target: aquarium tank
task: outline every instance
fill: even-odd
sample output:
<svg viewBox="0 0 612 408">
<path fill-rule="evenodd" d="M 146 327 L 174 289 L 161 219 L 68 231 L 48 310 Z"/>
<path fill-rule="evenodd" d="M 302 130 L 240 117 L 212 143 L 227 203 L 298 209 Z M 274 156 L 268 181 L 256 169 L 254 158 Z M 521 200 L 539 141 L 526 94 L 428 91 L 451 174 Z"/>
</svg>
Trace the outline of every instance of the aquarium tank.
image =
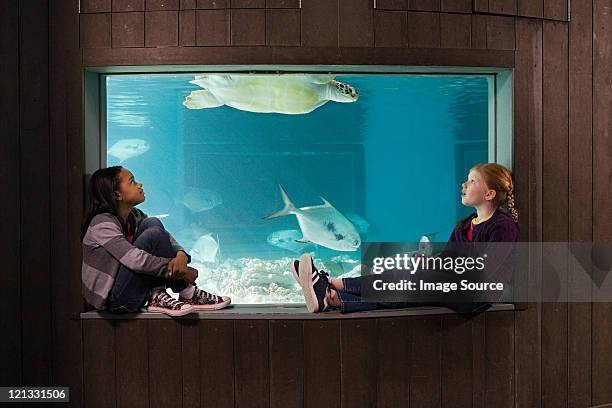
<svg viewBox="0 0 612 408">
<path fill-rule="evenodd" d="M 157 217 L 192 257 L 192 266 L 199 270 L 198 286 L 213 293 L 231 296 L 233 304 L 304 303 L 301 291 L 291 272 L 290 263 L 305 253 L 311 253 L 318 268 L 335 277 L 359 276 L 362 242 L 418 242 L 424 238 L 434 242 L 446 242 L 457 220 L 473 211 L 460 203 L 461 184 L 473 164 L 489 161 L 490 79 L 489 75 L 337 74 L 184 73 L 179 74 L 109 75 L 105 77 L 105 124 L 106 166 L 121 165 L 131 170 L 144 189 L 146 200 L 137 207 L 148 215 Z"/>
</svg>

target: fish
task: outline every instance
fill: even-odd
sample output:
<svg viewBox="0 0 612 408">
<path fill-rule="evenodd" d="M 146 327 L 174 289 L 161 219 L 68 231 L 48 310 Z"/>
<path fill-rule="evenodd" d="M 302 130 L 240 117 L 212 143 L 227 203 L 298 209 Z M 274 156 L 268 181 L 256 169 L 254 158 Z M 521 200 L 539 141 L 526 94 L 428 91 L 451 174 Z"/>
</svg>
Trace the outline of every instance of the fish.
<svg viewBox="0 0 612 408">
<path fill-rule="evenodd" d="M 185 193 L 182 198 L 174 201 L 182 204 L 193 212 L 197 213 L 211 209 L 223 203 L 220 195 L 215 191 L 203 188 L 187 188 Z"/>
<path fill-rule="evenodd" d="M 272 245 L 295 253 L 301 253 L 309 247 L 309 244 L 297 242 L 298 238 L 299 240 L 303 234 L 301 234 L 300 230 L 292 229 L 287 230 L 283 230 L 275 231 L 268 235 L 267 242 Z"/>
<path fill-rule="evenodd" d="M 365 219 L 357 214 L 353 213 L 346 213 L 346 218 L 351 221 L 356 228 L 359 233 L 364 233 L 368 232 L 370 225 Z"/>
<path fill-rule="evenodd" d="M 201 263 L 205 262 L 212 263 L 216 262 L 219 251 L 218 237 L 216 241 L 211 232 L 207 234 L 202 235 L 194 244 L 190 252 L 191 258 L 196 261 Z"/>
<path fill-rule="evenodd" d="M 122 139 L 113 144 L 107 151 L 107 154 L 119 159 L 119 163 L 122 163 L 126 160 L 143 154 L 150 149 L 150 144 L 146 140 L 140 139 Z"/>
<path fill-rule="evenodd" d="M 307 243 L 311 242 L 330 249 L 341 251 L 355 251 L 361 246 L 361 239 L 359 234 L 354 225 L 328 201 L 322 197 L 323 204 L 314 206 L 296 208 L 281 185 L 279 185 L 280 192 L 284 203 L 284 208 L 263 218 L 267 220 L 291 214 L 295 214 L 303 236 L 295 242 Z"/>
</svg>

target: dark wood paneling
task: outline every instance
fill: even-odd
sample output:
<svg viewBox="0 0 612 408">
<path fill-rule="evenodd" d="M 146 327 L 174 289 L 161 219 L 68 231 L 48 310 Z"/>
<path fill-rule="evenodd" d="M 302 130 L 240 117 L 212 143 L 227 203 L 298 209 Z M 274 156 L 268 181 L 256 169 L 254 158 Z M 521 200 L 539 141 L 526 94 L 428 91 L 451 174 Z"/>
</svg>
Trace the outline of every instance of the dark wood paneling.
<svg viewBox="0 0 612 408">
<path fill-rule="evenodd" d="M 473 10 L 476 12 L 483 12 L 485 13 L 489 11 L 489 0 L 473 0 Z"/>
<path fill-rule="evenodd" d="M 196 45 L 196 10 L 183 10 L 179 12 L 179 46 L 192 46 Z"/>
<path fill-rule="evenodd" d="M 593 214 L 593 135 L 592 130 L 593 90 L 592 59 L 593 7 L 592 0 L 584 0 L 580 2 L 571 2 L 572 23 L 569 27 L 569 150 L 569 232 L 569 241 L 592 242 Z M 591 303 L 568 303 L 568 344 L 569 406 L 591 406 Z M 578 296 L 591 296 L 589 277 L 570 272 L 570 294 Z"/>
<path fill-rule="evenodd" d="M 474 49 L 487 49 L 487 26 L 486 22 L 487 16 L 475 14 L 471 16 L 471 47 Z"/>
<path fill-rule="evenodd" d="M 212 46 L 229 45 L 230 41 L 230 35 L 229 10 L 198 10 L 196 13 L 196 44 L 202 46 Z"/>
<path fill-rule="evenodd" d="M 112 0 L 112 11 L 115 12 L 145 11 L 145 0 Z"/>
<path fill-rule="evenodd" d="M 409 320 L 409 337 L 411 342 L 410 349 L 410 392 L 409 407 L 436 407 L 441 405 L 441 369 L 440 365 L 441 357 L 441 329 L 442 317 L 429 317 L 427 318 L 417 318 Z"/>
<path fill-rule="evenodd" d="M 385 10 L 408 10 L 408 0 L 377 0 L 376 3 L 376 9 Z"/>
<path fill-rule="evenodd" d="M 269 325 L 270 335 L 270 408 L 303 407 L 304 391 L 303 387 L 304 375 L 303 346 L 302 322 L 294 320 L 272 320 Z"/>
<path fill-rule="evenodd" d="M 517 0 L 517 11 L 520 16 L 539 18 L 543 17 L 543 0 Z"/>
<path fill-rule="evenodd" d="M 473 8 L 472 0 L 441 0 L 441 11 L 446 12 L 471 13 Z"/>
<path fill-rule="evenodd" d="M 517 14 L 517 0 L 489 0 L 489 12 L 495 14 L 500 14 L 511 15 L 513 16 Z"/>
<path fill-rule="evenodd" d="M 117 407 L 149 407 L 149 374 L 150 370 L 149 363 L 149 339 L 146 320 L 134 321 L 116 321 L 115 336 L 116 391 L 117 401 Z M 159 350 L 156 352 L 166 353 Z"/>
<path fill-rule="evenodd" d="M 516 199 L 519 218 L 520 237 L 522 241 L 542 241 L 537 231 L 541 231 L 541 195 L 538 191 L 541 185 L 542 157 L 541 143 L 542 131 L 542 22 L 531 19 L 518 19 L 516 30 L 516 63 L 514 97 L 515 101 L 515 135 L 514 176 L 516 180 Z M 529 303 L 526 310 L 515 314 L 515 377 L 517 393 L 515 402 L 517 406 L 536 406 L 540 404 L 541 388 L 539 380 L 541 373 L 541 336 L 540 332 L 541 322 L 540 303 Z M 528 185 L 520 180 L 533 180 Z M 537 287 L 532 280 L 532 288 Z"/>
<path fill-rule="evenodd" d="M 253 408 L 262 408 L 270 406 L 270 392 L 269 373 L 270 367 L 268 322 L 264 320 L 238 320 L 234 323 L 235 383 L 235 401 L 236 407 Z"/>
<path fill-rule="evenodd" d="M 487 48 L 490 49 L 511 50 L 515 50 L 515 20 L 513 17 L 495 16 L 487 16 L 486 23 L 487 21 Z"/>
<path fill-rule="evenodd" d="M 230 0 L 197 0 L 196 4 L 196 8 L 199 9 L 216 9 L 229 8 L 230 6 Z"/>
<path fill-rule="evenodd" d="M 471 318 L 471 341 L 472 363 L 472 370 L 471 375 L 473 408 L 486 408 L 485 402 L 486 402 L 485 388 L 487 375 L 486 369 L 487 365 L 485 350 L 486 350 L 486 313 L 482 313 Z"/>
<path fill-rule="evenodd" d="M 115 341 L 115 330 L 114 323 L 110 321 L 100 320 L 90 320 L 88 321 L 83 321 L 83 351 L 84 355 L 83 364 L 84 388 L 84 405 L 89 408 L 106 407 L 115 407 L 117 398 L 116 391 Z"/>
<path fill-rule="evenodd" d="M 409 8 L 410 10 L 419 11 L 440 11 L 440 0 L 408 0 Z"/>
<path fill-rule="evenodd" d="M 379 319 L 377 323 L 378 329 L 376 334 L 378 343 L 377 355 L 378 369 L 378 380 L 377 403 L 379 408 L 409 408 L 410 373 L 410 348 L 411 344 L 409 338 L 408 323 L 408 319 L 404 318 L 396 319 Z"/>
<path fill-rule="evenodd" d="M 84 48 L 88 48 L 111 47 L 111 13 L 107 14 L 80 14 L 80 46 Z"/>
<path fill-rule="evenodd" d="M 472 407 L 473 401 L 473 397 L 472 392 L 473 388 L 473 360 L 472 325 L 469 319 L 459 316 L 442 316 L 441 351 L 441 365 L 442 369 L 441 380 L 441 407 Z"/>
<path fill-rule="evenodd" d="M 80 0 L 80 9 L 81 13 L 92 13 L 111 12 L 111 0 Z"/>
<path fill-rule="evenodd" d="M 346 320 L 341 322 L 341 400 L 342 406 L 359 407 L 369 408 L 376 405 L 377 379 L 377 327 L 375 319 L 364 319 L 362 320 Z"/>
<path fill-rule="evenodd" d="M 568 36 L 567 25 L 561 22 L 543 21 L 543 79 L 544 83 L 543 102 L 543 176 L 546 183 L 543 187 L 543 220 L 544 224 L 543 241 L 564 242 L 568 241 L 568 183 L 569 173 L 568 164 L 569 160 L 568 153 Z M 546 368 L 542 373 L 542 400 L 548 405 L 555 406 L 566 405 L 568 400 L 568 389 L 567 352 L 560 353 L 559 350 L 567 350 L 568 345 L 567 320 L 567 304 L 559 303 L 542 303 L 542 366 Z M 567 276 L 566 271 L 559 267 L 559 278 L 564 281 Z"/>
<path fill-rule="evenodd" d="M 234 321 L 210 320 L 200 322 L 199 327 L 200 367 L 200 394 L 201 408 L 210 406 L 222 408 L 235 408 L 235 376 Z"/>
<path fill-rule="evenodd" d="M 19 100 L 20 138 L 20 170 L 18 176 L 27 188 L 20 188 L 21 213 L 29 215 L 21 218 L 20 229 L 20 253 L 21 301 L 22 371 L 22 384 L 27 385 L 51 384 L 52 329 L 51 325 L 50 270 L 49 242 L 51 224 L 49 204 L 50 200 L 49 159 L 49 58 L 49 26 L 48 3 L 39 1 L 19 1 L 19 66 L 19 88 L 21 96 Z M 35 180 L 34 184 L 27 183 Z"/>
<path fill-rule="evenodd" d="M 145 40 L 145 46 L 149 47 L 170 46 L 178 46 L 179 31 L 178 22 L 178 11 L 154 11 L 152 12 L 147 12 L 145 18 L 145 31 L 146 35 Z"/>
<path fill-rule="evenodd" d="M 296 9 L 300 7 L 300 1 L 298 0 L 266 0 L 266 8 L 270 9 L 275 8 L 296 8 Z"/>
<path fill-rule="evenodd" d="M 514 377 L 514 340 L 515 336 L 514 329 L 514 316 L 513 312 L 486 313 L 485 340 L 486 371 L 485 400 L 485 407 L 514 407 L 514 388 L 515 384 Z"/>
<path fill-rule="evenodd" d="M 458 48 L 467 49 L 471 48 L 471 38 L 472 24 L 471 26 L 472 16 L 465 14 L 454 14 L 440 13 L 440 26 L 441 48 Z"/>
<path fill-rule="evenodd" d="M 416 12 L 408 12 L 408 28 L 409 46 L 416 48 L 440 48 L 440 13 Z"/>
<path fill-rule="evenodd" d="M 341 368 L 339 362 L 341 358 L 340 345 L 340 321 L 336 320 L 324 321 L 303 321 L 304 361 L 304 408 L 311 408 L 322 407 L 337 408 L 341 407 L 340 391 L 341 387 Z M 325 392 L 321 390 L 335 390 L 335 392 Z"/>
<path fill-rule="evenodd" d="M 145 29 L 144 22 L 144 13 L 140 12 L 127 12 L 125 13 L 113 13 L 111 18 L 112 22 L 112 47 L 144 47 L 144 33 Z"/>
<path fill-rule="evenodd" d="M 146 0 L 146 11 L 155 11 L 159 10 L 160 11 L 179 10 L 180 6 L 180 0 Z"/>
<path fill-rule="evenodd" d="M 180 10 L 191 10 L 196 8 L 196 4 L 197 4 L 196 0 L 180 0 Z"/>
<path fill-rule="evenodd" d="M 0 255 L 4 261 L 5 273 L 0 274 L 0 307 L 3 313 L 0 323 L 0 332 L 4 334 L 0 346 L 0 357 L 3 367 L 0 371 L 0 383 L 7 386 L 20 384 L 22 378 L 21 301 L 20 242 L 21 238 L 20 233 L 21 216 L 20 207 L 21 186 L 19 172 L 21 160 L 19 146 L 20 141 L 19 90 L 20 81 L 19 74 L 19 2 L 3 2 L 0 8 L 0 48 L 2 55 L 2 64 L 0 64 L 0 81 L 3 91 L 0 95 L 0 112 L 3 112 L 2 139 L 2 147 L 0 151 L 0 194 L 3 198 L 3 209 L 0 213 L 0 223 L 4 232 L 0 235 Z"/>
<path fill-rule="evenodd" d="M 611 0 L 593 0 L 593 93 L 594 99 L 593 112 L 593 238 L 595 242 L 612 241 L 612 214 L 609 210 L 612 194 L 610 179 L 612 172 L 612 159 L 609 152 L 612 151 L 612 91 L 610 87 L 612 80 L 612 28 L 609 21 L 609 11 L 612 7 Z M 612 303 L 592 303 L 592 405 L 609 403 L 612 399 L 612 388 L 608 385 L 612 383 L 612 353 L 608 353 L 612 342 Z"/>
<path fill-rule="evenodd" d="M 545 0 L 543 10 L 544 18 L 549 19 L 556 20 L 567 21 L 568 17 L 568 0 Z M 585 7 L 585 4 L 582 5 Z"/>
<path fill-rule="evenodd" d="M 149 367 L 148 374 L 150 407 L 157 407 L 162 408 L 172 406 L 182 406 L 182 353 L 181 326 L 172 321 L 152 320 L 147 322 L 148 352 Z"/>
<path fill-rule="evenodd" d="M 197 407 L 201 406 L 200 387 L 202 373 L 200 357 L 200 350 L 199 323 L 197 320 L 183 321 L 181 326 L 182 332 L 181 344 L 182 370 L 182 395 L 184 407 Z"/>
<path fill-rule="evenodd" d="M 231 4 L 231 8 L 265 8 L 266 6 L 266 1 L 264 0 L 231 0 L 230 3 Z"/>
<path fill-rule="evenodd" d="M 266 45 L 273 46 L 299 46 L 301 42 L 300 29 L 300 14 L 299 10 L 283 9 L 279 10 L 266 10 Z"/>
<path fill-rule="evenodd" d="M 339 15 L 339 46 L 354 47 L 370 47 L 374 46 L 374 33 L 373 10 L 371 0 L 339 0 L 338 17 Z"/>
<path fill-rule="evenodd" d="M 380 47 L 404 47 L 408 45 L 407 28 L 407 13 L 403 11 L 381 11 L 377 10 L 375 13 L 375 46 Z"/>
<path fill-rule="evenodd" d="M 266 23 L 265 10 L 236 9 L 231 11 L 231 44 L 240 46 L 265 45 Z"/>
<path fill-rule="evenodd" d="M 323 46 L 334 47 L 338 46 L 338 0 L 302 0 L 301 18 L 302 46 L 311 47 Z"/>
</svg>

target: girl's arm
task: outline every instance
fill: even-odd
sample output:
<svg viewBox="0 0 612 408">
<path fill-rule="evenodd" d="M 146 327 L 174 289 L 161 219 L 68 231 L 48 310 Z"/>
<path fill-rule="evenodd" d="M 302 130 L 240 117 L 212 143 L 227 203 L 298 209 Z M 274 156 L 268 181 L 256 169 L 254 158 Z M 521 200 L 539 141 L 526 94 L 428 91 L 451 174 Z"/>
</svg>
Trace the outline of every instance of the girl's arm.
<svg viewBox="0 0 612 408">
<path fill-rule="evenodd" d="M 188 259 L 188 262 L 186 263 L 190 263 L 191 261 L 191 257 L 185 250 L 175 239 L 169 231 L 168 230 L 168 234 L 170 239 L 171 244 L 173 248 L 177 253 L 180 251 L 184 252 Z"/>
<path fill-rule="evenodd" d="M 112 221 L 108 220 L 91 225 L 88 232 L 85 237 L 83 242 L 88 245 L 97 245 L 101 246 L 123 265 L 136 272 L 157 276 L 164 276 L 170 258 L 158 257 L 136 247 L 131 244 L 124 236 L 118 224 Z"/>
</svg>

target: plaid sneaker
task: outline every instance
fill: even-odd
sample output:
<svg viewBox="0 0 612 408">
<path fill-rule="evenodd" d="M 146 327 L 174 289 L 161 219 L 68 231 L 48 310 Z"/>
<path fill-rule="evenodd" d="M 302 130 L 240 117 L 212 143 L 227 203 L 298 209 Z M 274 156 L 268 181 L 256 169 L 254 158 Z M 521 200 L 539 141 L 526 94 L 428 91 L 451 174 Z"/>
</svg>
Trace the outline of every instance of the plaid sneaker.
<svg viewBox="0 0 612 408">
<path fill-rule="evenodd" d="M 231 299 L 226 296 L 220 296 L 209 293 L 203 290 L 196 287 L 193 295 L 191 299 L 187 299 L 179 296 L 180 301 L 188 304 L 192 307 L 194 311 L 199 311 L 216 310 L 221 309 L 225 307 L 231 303 Z"/>
<path fill-rule="evenodd" d="M 179 301 L 170 296 L 165 290 L 150 298 L 147 310 L 148 312 L 159 313 L 163 313 L 174 317 L 181 316 L 194 312 L 195 312 L 194 308 L 190 305 L 184 302 Z"/>
<path fill-rule="evenodd" d="M 326 295 L 331 286 L 328 278 L 329 274 L 323 270 L 319 271 L 316 268 L 310 254 L 303 254 L 297 266 L 297 276 L 303 291 L 308 310 L 312 313 L 327 311 L 330 307 L 327 302 Z"/>
</svg>

